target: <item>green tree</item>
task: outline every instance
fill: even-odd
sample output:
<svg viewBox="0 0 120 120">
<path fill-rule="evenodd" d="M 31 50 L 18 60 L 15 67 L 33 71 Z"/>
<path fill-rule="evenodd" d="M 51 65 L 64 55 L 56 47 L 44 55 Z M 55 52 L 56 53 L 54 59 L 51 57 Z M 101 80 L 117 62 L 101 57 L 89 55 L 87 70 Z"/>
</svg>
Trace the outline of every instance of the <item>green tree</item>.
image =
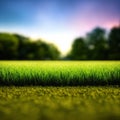
<svg viewBox="0 0 120 120">
<path fill-rule="evenodd" d="M 72 48 L 70 54 L 67 56 L 71 59 L 76 60 L 86 60 L 87 58 L 87 47 L 84 39 L 82 38 L 78 38 L 76 39 L 75 39 L 72 45 Z"/>
<path fill-rule="evenodd" d="M 115 27 L 111 29 L 109 36 L 109 45 L 110 49 L 109 54 L 109 59 L 114 60 L 120 60 L 120 27 Z"/>
<path fill-rule="evenodd" d="M 9 59 L 7 60 L 11 59 L 26 60 L 54 60 L 59 59 L 60 53 L 56 46 L 52 44 L 49 44 L 43 41 L 39 40 L 34 41 L 30 39 L 27 37 L 17 34 L 0 33 L 0 59 Z"/>
<path fill-rule="evenodd" d="M 43 60 L 48 59 L 49 52 L 48 54 L 49 47 L 46 43 L 40 40 L 36 40 L 38 41 L 35 41 L 33 45 L 35 47 L 31 47 L 34 48 L 34 59 L 39 60 Z"/>
<path fill-rule="evenodd" d="M 53 44 L 49 44 L 49 50 L 50 56 L 49 54 L 50 59 L 55 60 L 56 60 L 60 59 L 60 52 L 57 47 Z"/>
<path fill-rule="evenodd" d="M 0 59 L 3 60 L 12 60 L 17 59 L 18 54 L 17 50 L 18 52 L 18 40 L 14 35 L 6 33 L 0 33 Z"/>
<path fill-rule="evenodd" d="M 108 43 L 106 37 L 106 33 L 104 29 L 97 27 L 99 28 L 96 28 L 91 32 L 87 34 L 87 38 L 85 39 L 87 39 L 88 49 L 89 50 L 88 54 L 88 58 L 92 60 L 107 60 L 108 58 Z"/>
<path fill-rule="evenodd" d="M 32 43 L 32 48 L 34 52 L 34 59 L 43 60 L 54 60 L 59 59 L 60 53 L 57 48 L 57 46 L 56 48 L 53 44 L 49 44 L 40 40 L 36 40 L 38 41 L 34 41 L 33 45 Z"/>
<path fill-rule="evenodd" d="M 18 44 L 19 42 L 18 47 L 18 59 L 20 60 L 33 59 L 33 54 L 31 52 L 31 46 L 32 42 L 29 38 L 18 34 L 14 34 L 14 35 L 18 40 Z"/>
</svg>

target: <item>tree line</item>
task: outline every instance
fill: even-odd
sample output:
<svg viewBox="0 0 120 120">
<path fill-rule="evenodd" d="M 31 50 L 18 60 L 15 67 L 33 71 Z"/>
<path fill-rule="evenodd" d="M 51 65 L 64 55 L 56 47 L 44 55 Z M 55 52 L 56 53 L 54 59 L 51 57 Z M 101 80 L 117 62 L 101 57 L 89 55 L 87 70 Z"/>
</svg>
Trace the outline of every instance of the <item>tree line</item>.
<svg viewBox="0 0 120 120">
<path fill-rule="evenodd" d="M 87 34 L 85 38 L 79 37 L 81 38 L 76 38 L 73 43 L 72 46 L 71 50 L 67 56 L 66 55 L 66 59 L 77 60 L 120 60 L 120 27 L 115 27 L 110 30 L 109 34 L 106 34 L 106 33 L 105 29 L 103 29 L 99 27 L 97 27 Z"/>
<path fill-rule="evenodd" d="M 29 38 L 21 35 L 15 34 L 4 33 L 0 33 L 0 60 L 55 60 L 59 59 L 60 53 L 56 46 L 53 44 L 47 43 L 41 40 L 35 40 L 37 41 L 32 40 Z"/>
<path fill-rule="evenodd" d="M 82 37 L 76 38 L 72 44 L 70 52 L 63 58 L 60 57 L 60 52 L 57 47 L 53 44 L 40 40 L 32 40 L 29 38 L 18 34 L 0 33 L 0 60 L 58 60 L 62 59 L 67 60 L 120 60 L 120 27 L 113 27 L 107 35 L 105 29 L 98 27 L 97 27 L 87 34 L 84 38 Z"/>
</svg>

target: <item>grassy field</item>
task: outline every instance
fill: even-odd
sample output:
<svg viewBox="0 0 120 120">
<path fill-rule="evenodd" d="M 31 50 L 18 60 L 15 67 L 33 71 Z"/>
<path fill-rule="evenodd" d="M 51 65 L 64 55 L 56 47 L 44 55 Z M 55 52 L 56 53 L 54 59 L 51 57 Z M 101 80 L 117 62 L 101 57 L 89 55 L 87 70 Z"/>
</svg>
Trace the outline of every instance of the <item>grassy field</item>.
<svg viewBox="0 0 120 120">
<path fill-rule="evenodd" d="M 70 62 L 66 61 L 45 61 L 47 62 L 39 61 L 1 61 L 0 64 L 0 120 L 89 120 L 120 120 L 120 86 L 119 88 L 120 82 L 120 62 L 113 61 L 99 62 L 101 61 L 81 62 L 76 61 Z"/>
<path fill-rule="evenodd" d="M 75 86 L 92 85 L 96 86 L 103 85 L 120 85 L 120 62 L 114 61 L 110 62 L 110 61 L 103 62 L 97 61 L 75 62 L 75 61 L 70 62 L 66 61 L 45 61 L 47 62 L 41 61 L 42 62 L 36 61 L 30 61 L 32 62 L 25 61 L 19 62 L 21 61 L 1 61 L 0 64 L 0 84 L 1 86 L 6 85 L 24 86 L 28 85 L 32 85 L 51 86 Z"/>
<path fill-rule="evenodd" d="M 0 87 L 0 119 L 3 120 L 120 120 L 120 88 L 116 86 L 102 87 L 50 87 L 37 87 L 33 86 L 35 87 Z"/>
</svg>

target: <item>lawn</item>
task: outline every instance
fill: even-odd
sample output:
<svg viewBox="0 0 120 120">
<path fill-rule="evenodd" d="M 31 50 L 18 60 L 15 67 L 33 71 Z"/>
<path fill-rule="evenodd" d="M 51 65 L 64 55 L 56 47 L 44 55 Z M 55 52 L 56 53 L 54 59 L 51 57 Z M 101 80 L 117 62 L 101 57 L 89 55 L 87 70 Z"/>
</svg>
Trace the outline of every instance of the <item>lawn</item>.
<svg viewBox="0 0 120 120">
<path fill-rule="evenodd" d="M 120 61 L 105 61 L 104 62 L 98 61 L 80 61 L 82 62 L 76 61 L 1 61 L 0 64 L 0 120 L 89 120 L 119 120 L 120 118 Z"/>
<path fill-rule="evenodd" d="M 0 86 L 13 86 L 11 85 L 18 86 L 27 86 L 31 85 L 40 86 L 87 86 L 87 85 L 91 86 L 95 86 L 114 85 L 120 85 L 120 61 L 103 61 L 105 62 L 97 61 L 84 61 L 86 62 L 80 61 L 82 62 L 76 61 L 1 61 L 0 64 Z"/>
<path fill-rule="evenodd" d="M 42 87 L 38 86 L 20 87 L 16 87 L 13 86 L 9 87 L 0 87 L 0 119 L 3 120 L 120 120 L 120 88 L 117 86 L 89 87 L 91 86 L 81 87 Z"/>
</svg>

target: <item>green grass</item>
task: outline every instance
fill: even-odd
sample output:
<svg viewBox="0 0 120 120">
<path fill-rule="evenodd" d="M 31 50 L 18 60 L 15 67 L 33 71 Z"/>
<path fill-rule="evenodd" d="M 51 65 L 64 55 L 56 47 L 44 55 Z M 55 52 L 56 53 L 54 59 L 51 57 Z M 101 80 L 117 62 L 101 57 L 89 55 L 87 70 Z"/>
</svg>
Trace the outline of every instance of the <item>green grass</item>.
<svg viewBox="0 0 120 120">
<path fill-rule="evenodd" d="M 114 61 L 108 61 L 104 62 L 96 61 L 90 61 L 82 62 L 74 61 L 70 62 L 66 61 L 62 62 L 58 61 L 45 61 L 47 62 L 41 61 L 42 62 L 36 61 L 1 61 L 0 64 L 0 120 L 89 120 L 113 120 L 120 120 L 120 86 L 119 88 L 120 82 L 120 62 Z M 68 86 L 66 87 L 39 87 L 41 86 Z M 77 87 L 69 87 L 71 86 L 79 86 Z M 101 86 L 105 84 L 107 86 Z"/>
<path fill-rule="evenodd" d="M 24 86 L 28 85 L 32 85 L 51 86 L 77 86 L 92 85 L 96 86 L 103 85 L 120 85 L 120 61 L 108 61 L 104 62 L 98 61 L 88 61 L 84 62 L 74 61 L 70 62 L 66 61 L 40 61 L 42 62 L 36 61 L 11 61 L 1 61 L 0 64 L 0 84 L 1 86 L 6 85 Z"/>
<path fill-rule="evenodd" d="M 102 87 L 92 87 L 88 86 L 90 87 L 0 87 L 0 120 L 120 120 L 120 88 L 116 86 Z"/>
</svg>

